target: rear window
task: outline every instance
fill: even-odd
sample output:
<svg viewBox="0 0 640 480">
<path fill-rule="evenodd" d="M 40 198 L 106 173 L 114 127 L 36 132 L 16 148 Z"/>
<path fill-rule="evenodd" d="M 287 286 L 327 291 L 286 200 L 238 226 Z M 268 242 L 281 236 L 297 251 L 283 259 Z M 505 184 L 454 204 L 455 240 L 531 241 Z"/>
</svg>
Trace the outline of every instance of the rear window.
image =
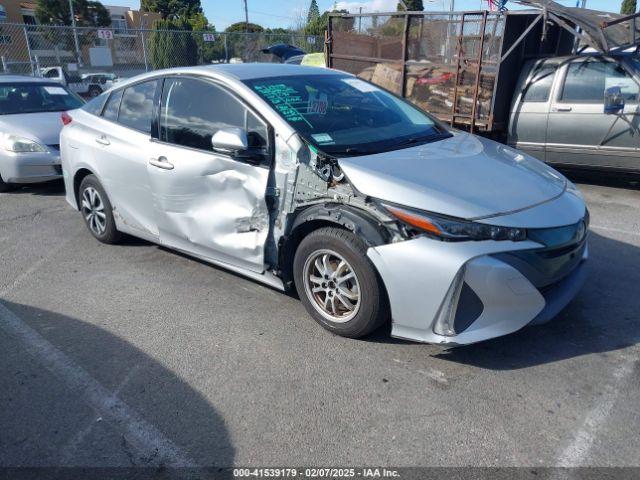
<svg viewBox="0 0 640 480">
<path fill-rule="evenodd" d="M 118 123 L 133 129 L 146 133 L 150 133 L 153 110 L 153 102 L 158 81 L 154 80 L 134 85 L 125 89 L 123 94 L 118 117 Z"/>
<path fill-rule="evenodd" d="M 522 102 L 546 102 L 548 101 L 556 70 L 555 66 L 543 66 L 535 71 L 532 81 L 527 85 L 523 93 Z"/>
<path fill-rule="evenodd" d="M 105 107 L 102 113 L 103 118 L 116 122 L 120 105 L 123 93 L 122 89 L 114 92 L 110 95 Z"/>
<path fill-rule="evenodd" d="M 0 84 L 0 115 L 63 111 L 75 109 L 80 107 L 85 103 L 82 99 L 60 84 L 24 83 L 17 83 L 13 84 Z"/>
</svg>

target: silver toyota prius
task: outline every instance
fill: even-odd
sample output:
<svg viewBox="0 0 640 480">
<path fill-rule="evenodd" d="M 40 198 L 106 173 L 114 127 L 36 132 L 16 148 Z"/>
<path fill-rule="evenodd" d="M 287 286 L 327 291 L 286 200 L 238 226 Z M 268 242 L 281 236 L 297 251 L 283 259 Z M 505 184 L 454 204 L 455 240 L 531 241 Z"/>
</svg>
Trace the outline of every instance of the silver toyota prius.
<svg viewBox="0 0 640 480">
<path fill-rule="evenodd" d="M 84 102 L 65 87 L 50 80 L 24 76 L 0 76 L 0 192 L 9 190 L 13 184 L 37 183 L 61 178 L 61 171 L 59 149 L 59 136 L 62 125 L 60 121 L 60 112 L 81 107 Z"/>
<path fill-rule="evenodd" d="M 125 233 L 176 249 L 279 289 L 295 288 L 310 315 L 327 330 L 348 337 L 361 337 L 389 321 L 393 337 L 450 345 L 468 344 L 511 333 L 527 325 L 551 320 L 576 294 L 584 280 L 587 249 L 588 212 L 580 192 L 565 177 L 543 163 L 512 148 L 450 128 L 405 101 L 365 81 L 339 71 L 281 64 L 237 64 L 181 68 L 152 72 L 123 82 L 79 109 L 68 112 L 61 135 L 61 154 L 67 201 L 80 212 L 91 234 L 100 241 L 113 244 Z"/>
</svg>

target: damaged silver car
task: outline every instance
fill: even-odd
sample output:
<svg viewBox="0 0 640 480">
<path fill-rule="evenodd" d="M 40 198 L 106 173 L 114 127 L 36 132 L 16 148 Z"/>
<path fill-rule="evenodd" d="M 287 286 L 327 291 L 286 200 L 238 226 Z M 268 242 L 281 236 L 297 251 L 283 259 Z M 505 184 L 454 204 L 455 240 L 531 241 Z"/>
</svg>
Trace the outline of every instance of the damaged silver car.
<svg viewBox="0 0 640 480">
<path fill-rule="evenodd" d="M 407 102 L 367 82 L 343 72 L 294 65 L 240 64 L 181 68 L 153 72 L 125 81 L 78 110 L 66 113 L 60 142 L 67 201 L 80 212 L 92 236 L 105 243 L 114 243 L 125 233 L 164 245 L 281 289 L 295 288 L 311 316 L 327 330 L 347 337 L 360 337 L 391 321 L 393 336 L 438 344 L 467 344 L 514 332 L 528 324 L 549 321 L 575 296 L 585 276 L 588 214 L 578 189 L 554 169 L 510 147 L 449 128 Z"/>
</svg>

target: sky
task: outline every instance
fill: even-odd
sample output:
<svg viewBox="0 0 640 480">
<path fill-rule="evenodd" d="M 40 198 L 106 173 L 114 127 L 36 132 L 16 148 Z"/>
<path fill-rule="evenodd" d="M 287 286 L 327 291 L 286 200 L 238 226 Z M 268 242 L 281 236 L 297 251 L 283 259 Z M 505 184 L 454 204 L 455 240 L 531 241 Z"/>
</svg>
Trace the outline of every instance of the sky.
<svg viewBox="0 0 640 480">
<path fill-rule="evenodd" d="M 267 27 L 287 27 L 294 26 L 300 23 L 300 19 L 305 17 L 311 0 L 247 0 L 249 15 L 249 21 Z M 224 30 L 228 25 L 240 21 L 244 21 L 244 0 L 201 0 L 206 17 L 219 31 Z M 395 11 L 398 0 L 374 0 L 352 1 L 337 1 L 337 8 L 357 12 L 361 6 L 363 12 L 382 12 Z M 587 0 L 587 8 L 606 11 L 619 12 L 622 0 Z M 487 8 L 486 0 L 455 0 L 455 10 L 474 10 Z M 448 10 L 450 0 L 422 0 L 426 11 L 437 11 Z M 103 0 L 104 4 L 128 6 L 134 9 L 139 9 L 139 0 Z M 332 9 L 334 0 L 317 0 L 321 12 Z M 560 0 L 559 3 L 569 6 L 575 6 L 575 0 Z M 512 8 L 509 1 L 506 8 Z"/>
</svg>

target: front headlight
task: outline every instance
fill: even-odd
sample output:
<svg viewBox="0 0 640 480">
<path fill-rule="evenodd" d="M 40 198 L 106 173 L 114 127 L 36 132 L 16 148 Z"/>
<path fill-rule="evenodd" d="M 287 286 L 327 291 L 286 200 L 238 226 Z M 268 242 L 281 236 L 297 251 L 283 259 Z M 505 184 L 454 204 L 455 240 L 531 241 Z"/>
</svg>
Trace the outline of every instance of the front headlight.
<svg viewBox="0 0 640 480">
<path fill-rule="evenodd" d="M 527 229 L 488 225 L 439 215 L 431 213 L 388 204 L 381 201 L 380 205 L 394 218 L 400 221 L 406 228 L 414 233 L 423 233 L 447 241 L 484 240 L 499 240 L 522 241 L 527 239 Z"/>
<path fill-rule="evenodd" d="M 10 134 L 4 134 L 2 137 L 2 143 L 5 150 L 18 153 L 33 152 L 47 152 L 47 149 L 42 145 L 30 139 Z"/>
</svg>

